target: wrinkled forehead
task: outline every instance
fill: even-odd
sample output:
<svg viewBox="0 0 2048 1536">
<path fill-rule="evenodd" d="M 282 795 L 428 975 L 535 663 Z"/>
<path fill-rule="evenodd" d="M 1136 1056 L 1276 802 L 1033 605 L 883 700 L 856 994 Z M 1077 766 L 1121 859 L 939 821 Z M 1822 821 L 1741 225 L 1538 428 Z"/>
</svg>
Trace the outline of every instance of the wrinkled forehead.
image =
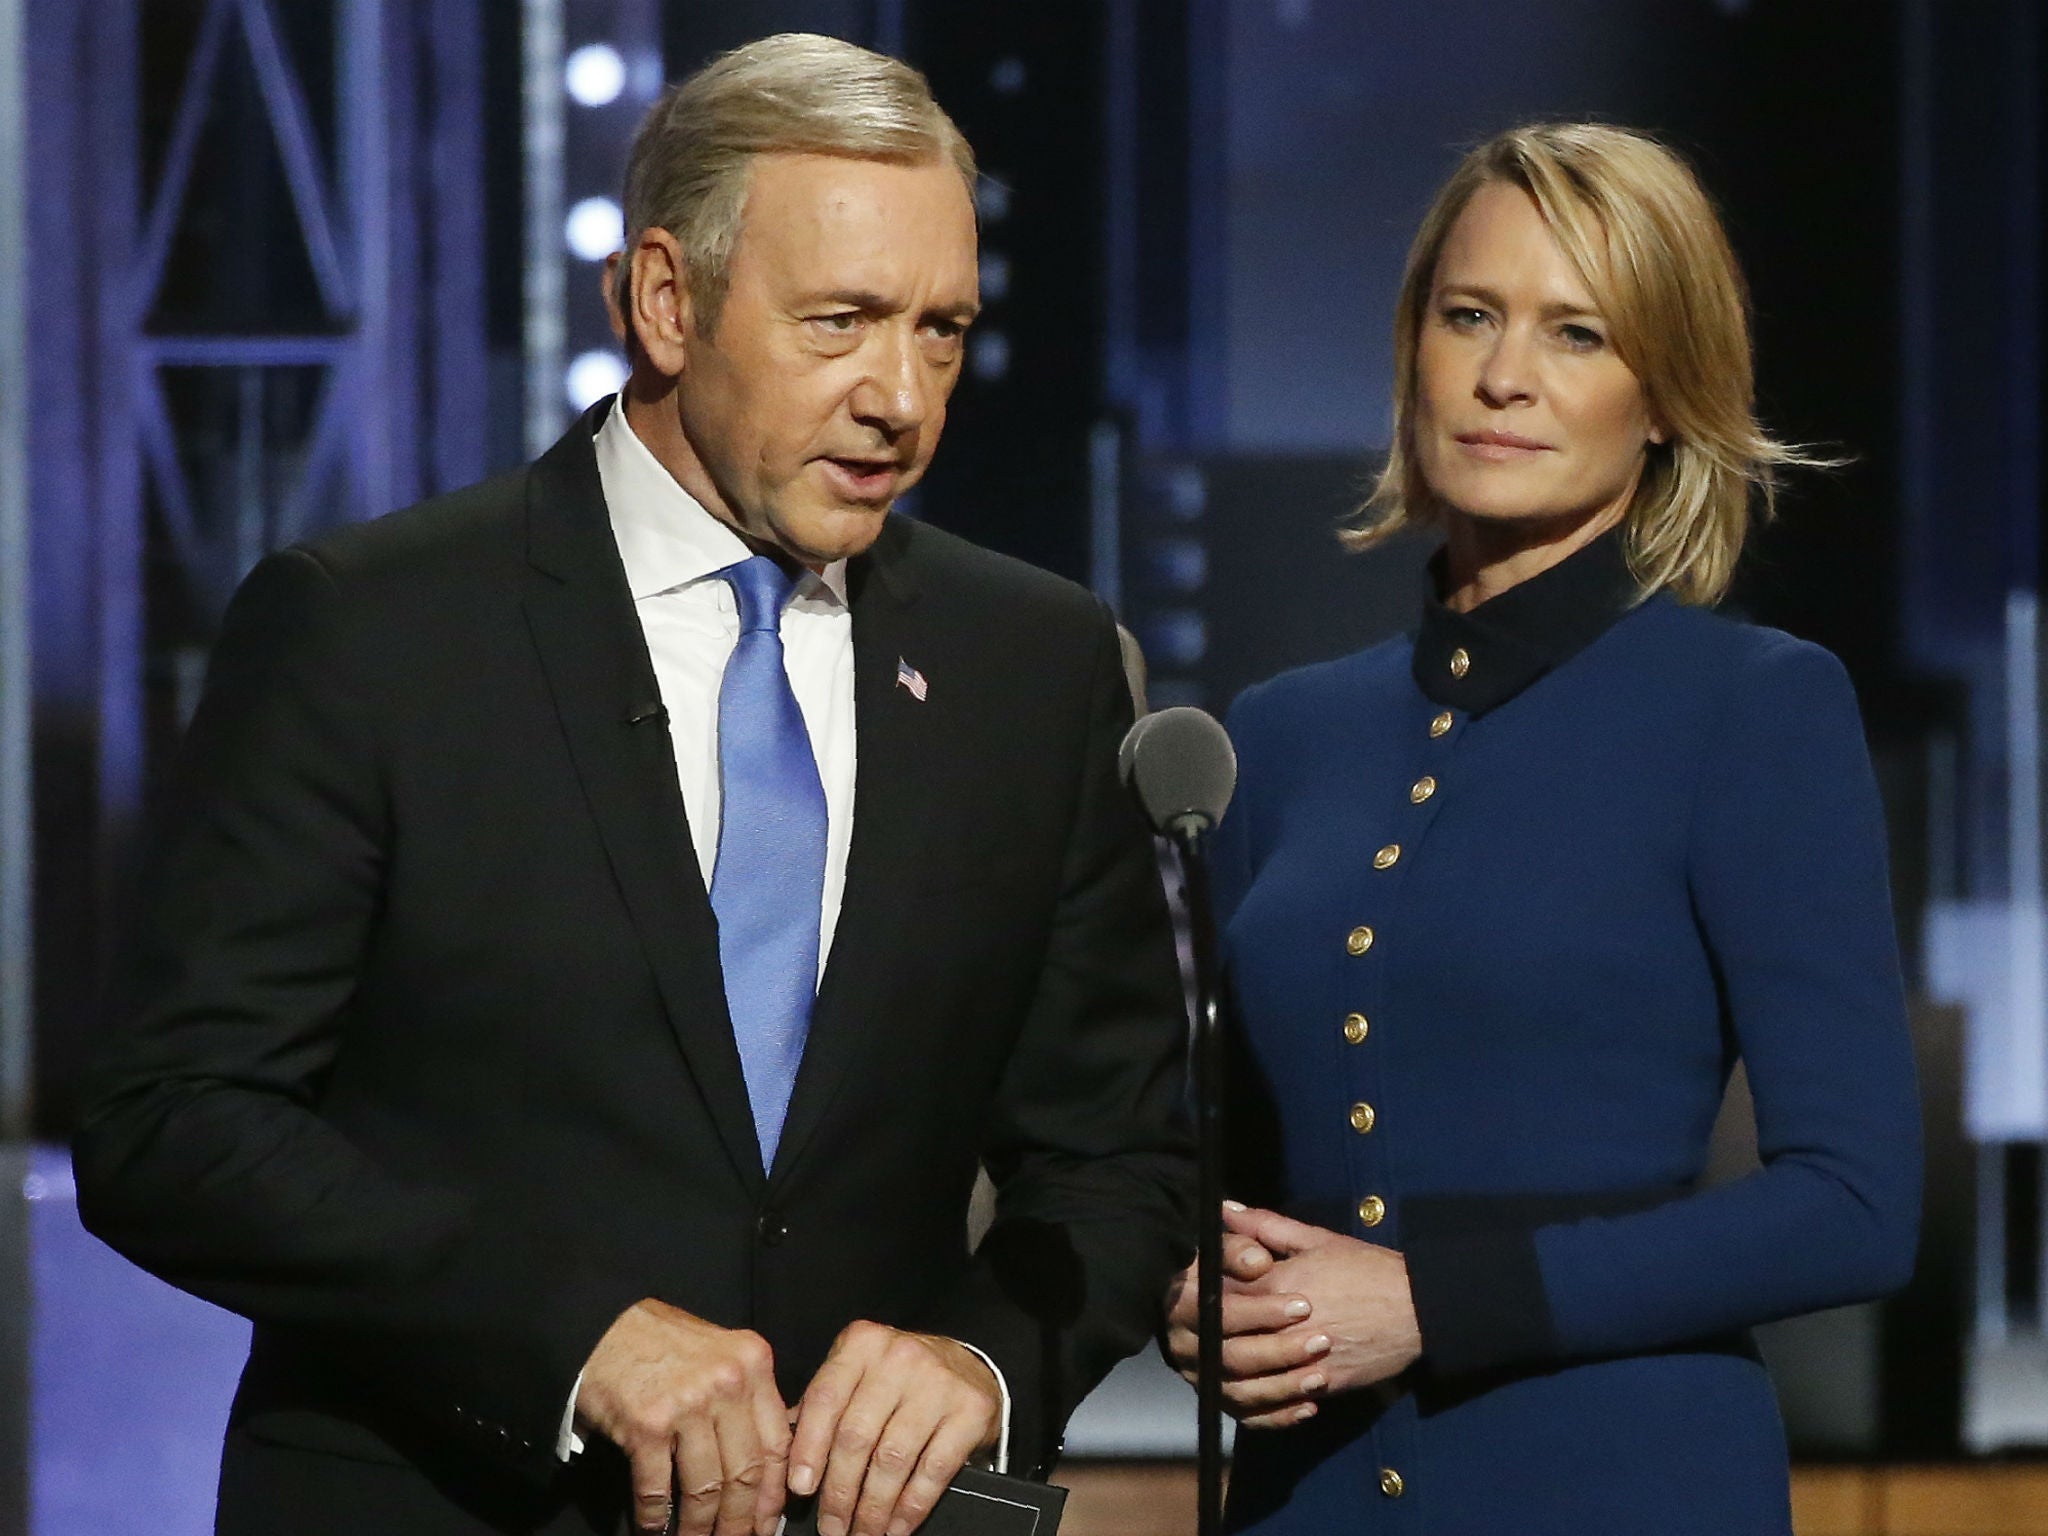
<svg viewBox="0 0 2048 1536">
<path fill-rule="evenodd" d="M 975 281 L 976 231 L 972 202 L 957 171 L 943 159 L 899 161 L 816 154 L 763 154 L 754 162 L 734 257 L 735 277 L 747 266 L 776 287 L 852 284 L 869 287 L 902 284 L 957 286 Z"/>
</svg>

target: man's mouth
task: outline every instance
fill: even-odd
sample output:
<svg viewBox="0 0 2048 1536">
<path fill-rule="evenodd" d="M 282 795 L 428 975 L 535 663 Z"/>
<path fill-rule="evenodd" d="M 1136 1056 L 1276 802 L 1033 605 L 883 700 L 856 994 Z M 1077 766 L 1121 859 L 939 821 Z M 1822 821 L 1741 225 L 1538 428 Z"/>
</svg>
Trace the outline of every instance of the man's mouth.
<svg viewBox="0 0 2048 1536">
<path fill-rule="evenodd" d="M 869 459 L 853 457 L 829 456 L 823 460 L 829 474 L 846 498 L 853 501 L 878 503 L 885 502 L 893 495 L 902 467 L 895 459 Z"/>
</svg>

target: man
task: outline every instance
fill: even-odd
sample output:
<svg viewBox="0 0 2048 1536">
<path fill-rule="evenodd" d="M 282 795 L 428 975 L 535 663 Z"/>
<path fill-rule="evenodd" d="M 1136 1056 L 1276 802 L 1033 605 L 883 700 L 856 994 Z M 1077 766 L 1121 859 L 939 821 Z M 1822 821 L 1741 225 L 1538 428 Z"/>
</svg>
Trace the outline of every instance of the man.
<svg viewBox="0 0 2048 1536">
<path fill-rule="evenodd" d="M 1078 589 L 887 513 L 931 460 L 977 303 L 971 155 L 913 70 L 846 44 L 787 35 L 728 54 L 666 98 L 640 134 L 628 178 L 629 250 L 613 301 L 631 339 L 632 381 L 530 469 L 265 560 L 233 604 L 182 763 L 113 1048 L 75 1148 L 83 1212 L 93 1229 L 156 1273 L 256 1320 L 224 1453 L 218 1528 L 235 1533 L 659 1531 L 773 1532 L 788 1492 L 818 1495 L 822 1531 L 902 1536 L 976 1453 L 1042 1473 L 1073 1403 L 1147 1333 L 1188 1221 L 1177 982 L 1148 840 L 1113 776 L 1128 707 L 1110 616 Z M 963 1223 L 979 1160 L 999 1186 L 995 1225 L 970 1257 Z"/>
</svg>

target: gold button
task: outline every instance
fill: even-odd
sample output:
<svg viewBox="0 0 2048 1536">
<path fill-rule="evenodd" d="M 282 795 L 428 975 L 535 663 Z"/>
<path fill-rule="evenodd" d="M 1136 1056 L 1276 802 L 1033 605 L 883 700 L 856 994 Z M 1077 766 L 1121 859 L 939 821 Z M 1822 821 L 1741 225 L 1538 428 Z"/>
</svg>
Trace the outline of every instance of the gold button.
<svg viewBox="0 0 2048 1536">
<path fill-rule="evenodd" d="M 1368 1227 L 1375 1227 L 1381 1223 L 1386 1213 L 1386 1206 L 1384 1200 L 1375 1194 L 1361 1200 L 1358 1207 L 1358 1212 L 1361 1222 Z"/>
<path fill-rule="evenodd" d="M 1376 1113 L 1370 1104 L 1363 1102 L 1353 1103 L 1349 1112 L 1349 1122 L 1354 1130 L 1361 1134 L 1370 1133 L 1376 1120 Z"/>
<path fill-rule="evenodd" d="M 1397 844 L 1390 844 L 1379 850 L 1374 857 L 1374 866 L 1376 870 L 1385 870 L 1397 863 L 1401 855 L 1401 847 Z"/>
<path fill-rule="evenodd" d="M 1409 792 L 1411 802 L 1419 805 L 1433 796 L 1439 786 L 1433 776 L 1425 775 L 1413 784 Z"/>
<path fill-rule="evenodd" d="M 1452 651 L 1449 661 L 1449 669 L 1453 677 L 1461 679 L 1467 675 L 1471 664 L 1470 656 L 1464 648 L 1460 647 Z"/>
<path fill-rule="evenodd" d="M 1437 714 L 1430 723 L 1429 734 L 1431 738 L 1439 738 L 1448 733 L 1454 722 L 1453 713 L 1447 710 Z"/>
<path fill-rule="evenodd" d="M 1372 947 L 1374 940 L 1374 931 L 1368 926 L 1359 926 L 1350 931 L 1346 940 L 1346 950 L 1352 956 L 1362 956 Z"/>
<path fill-rule="evenodd" d="M 1380 1473 L 1379 1484 L 1381 1493 L 1388 1498 L 1400 1498 L 1405 1490 L 1405 1482 L 1401 1475 L 1393 1468 L 1383 1468 Z"/>
<path fill-rule="evenodd" d="M 1369 1022 L 1363 1014 L 1354 1012 L 1345 1017 L 1342 1028 L 1344 1036 L 1348 1043 L 1355 1045 L 1363 1043 L 1369 1035 Z"/>
</svg>

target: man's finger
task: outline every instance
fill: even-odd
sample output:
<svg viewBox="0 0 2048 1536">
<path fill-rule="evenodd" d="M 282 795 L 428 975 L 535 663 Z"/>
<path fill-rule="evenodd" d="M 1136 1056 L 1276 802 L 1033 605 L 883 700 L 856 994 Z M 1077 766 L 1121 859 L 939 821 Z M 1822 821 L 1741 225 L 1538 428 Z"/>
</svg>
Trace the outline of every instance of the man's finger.
<svg viewBox="0 0 2048 1536">
<path fill-rule="evenodd" d="M 669 1445 L 649 1444 L 632 1451 L 629 1458 L 635 1527 L 641 1532 L 662 1533 L 667 1531 L 672 1517 L 675 1480 L 675 1465 Z"/>
<path fill-rule="evenodd" d="M 674 1470 L 677 1495 L 674 1526 L 679 1536 L 707 1536 L 716 1524 L 723 1487 L 722 1464 L 714 1423 L 707 1413 L 685 1413 L 678 1422 Z"/>
<path fill-rule="evenodd" d="M 788 1480 L 790 1491 L 802 1497 L 819 1491 L 842 1414 L 861 1380 L 862 1368 L 836 1348 L 807 1387 L 799 1403 L 796 1425 L 790 1447 Z"/>
<path fill-rule="evenodd" d="M 820 1536 L 843 1536 L 849 1531 L 872 1456 L 883 1431 L 897 1407 L 898 1396 L 894 1386 L 876 1372 L 869 1370 L 840 1414 L 822 1476 L 818 1498 Z"/>
<path fill-rule="evenodd" d="M 714 1528 L 717 1536 L 753 1536 L 757 1500 L 765 1473 L 765 1460 L 751 1403 L 722 1405 L 713 1422 L 719 1449 L 721 1485 Z"/>
<path fill-rule="evenodd" d="M 937 1404 L 929 1392 L 915 1392 L 904 1396 L 882 1431 L 869 1458 L 860 1493 L 853 1513 L 853 1529 L 857 1536 L 884 1536 L 896 1511 L 900 1494 L 918 1469 L 942 1417 Z"/>
<path fill-rule="evenodd" d="M 754 1395 L 753 1408 L 756 1430 L 762 1449 L 764 1470 L 755 1505 L 754 1526 L 756 1536 L 775 1536 L 786 1500 L 788 1459 L 792 1438 L 788 1412 L 777 1395 L 771 1391 L 761 1391 Z"/>
<path fill-rule="evenodd" d="M 971 1417 L 953 1416 L 943 1420 L 929 1440 L 913 1475 L 896 1498 L 893 1523 L 914 1532 L 926 1519 L 941 1496 L 978 1447 L 981 1435 Z"/>
</svg>

